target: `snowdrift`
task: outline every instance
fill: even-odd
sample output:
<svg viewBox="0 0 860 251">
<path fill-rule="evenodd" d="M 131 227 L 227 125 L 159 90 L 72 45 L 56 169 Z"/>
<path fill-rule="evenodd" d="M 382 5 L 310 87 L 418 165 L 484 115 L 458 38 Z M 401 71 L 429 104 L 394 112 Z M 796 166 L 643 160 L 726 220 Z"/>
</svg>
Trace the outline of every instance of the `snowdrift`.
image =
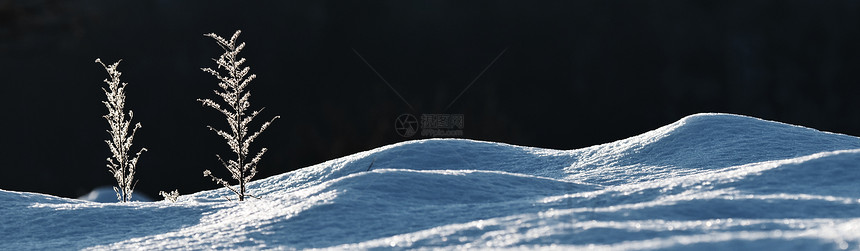
<svg viewBox="0 0 860 251">
<path fill-rule="evenodd" d="M 103 187 L 98 187 L 89 193 L 79 197 L 77 199 L 95 202 L 110 203 L 117 202 L 117 196 L 112 186 L 101 186 Z M 131 201 L 150 202 L 154 200 L 145 195 L 137 192 L 133 192 Z"/>
<path fill-rule="evenodd" d="M 99 203 L 35 194 L 0 190 L 0 249 L 282 249 L 529 248 L 558 249 L 583 248 L 612 250 L 649 249 L 860 249 L 860 138 L 730 114 L 698 114 L 638 136 L 593 147 L 564 151 L 468 140 L 444 139 L 409 141 L 359 153 L 250 183 L 249 191 L 262 198 L 241 203 L 224 201 L 230 191 L 219 189 L 181 196 L 178 202 Z"/>
</svg>

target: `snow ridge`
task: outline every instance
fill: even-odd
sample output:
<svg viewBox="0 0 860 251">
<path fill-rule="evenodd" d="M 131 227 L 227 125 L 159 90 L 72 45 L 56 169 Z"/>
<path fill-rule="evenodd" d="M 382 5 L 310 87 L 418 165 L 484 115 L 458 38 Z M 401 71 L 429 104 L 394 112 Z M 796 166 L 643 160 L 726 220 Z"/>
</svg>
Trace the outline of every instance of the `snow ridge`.
<svg viewBox="0 0 860 251">
<path fill-rule="evenodd" d="M 162 202 L 96 203 L 37 194 L 0 190 L 0 214 L 7 216 L 0 219 L 0 249 L 306 249 L 415 249 L 510 248 L 627 250 L 646 249 L 808 249 L 825 250 L 860 249 L 860 168 L 860 138 L 738 115 L 724 114 L 697 114 L 635 137 L 582 149 L 556 150 L 460 139 L 434 139 L 403 142 L 359 153 L 249 183 L 249 191 L 262 197 L 241 203 L 224 201 L 231 191 L 220 189 L 180 196 L 177 203 Z"/>
</svg>

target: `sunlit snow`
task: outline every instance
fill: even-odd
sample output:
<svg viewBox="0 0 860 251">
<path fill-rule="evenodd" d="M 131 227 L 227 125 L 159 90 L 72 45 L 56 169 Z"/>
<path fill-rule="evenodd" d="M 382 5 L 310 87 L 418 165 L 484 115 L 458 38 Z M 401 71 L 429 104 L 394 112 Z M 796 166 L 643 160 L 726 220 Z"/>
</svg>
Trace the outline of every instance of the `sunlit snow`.
<svg viewBox="0 0 860 251">
<path fill-rule="evenodd" d="M 117 195 L 113 187 L 109 186 L 102 186 L 104 187 L 99 187 L 88 193 L 82 196 L 78 197 L 78 199 L 83 200 L 95 202 L 110 203 L 118 201 Z M 133 192 L 132 196 L 131 201 L 136 201 L 149 202 L 153 200 L 146 195 L 135 192 Z"/>
<path fill-rule="evenodd" d="M 221 189 L 180 196 L 177 202 L 98 203 L 39 194 L 0 190 L 0 250 L 39 249 L 296 249 L 313 248 L 330 249 L 415 248 L 422 249 L 497 248 L 560 249 L 583 248 L 602 250 L 669 249 L 860 250 L 860 138 L 742 116 L 723 114 L 699 114 L 629 139 L 576 150 L 554 150 L 469 140 L 447 139 L 408 141 L 344 157 L 250 183 L 249 192 L 262 198 L 239 202 L 224 200 L 231 192 Z"/>
</svg>

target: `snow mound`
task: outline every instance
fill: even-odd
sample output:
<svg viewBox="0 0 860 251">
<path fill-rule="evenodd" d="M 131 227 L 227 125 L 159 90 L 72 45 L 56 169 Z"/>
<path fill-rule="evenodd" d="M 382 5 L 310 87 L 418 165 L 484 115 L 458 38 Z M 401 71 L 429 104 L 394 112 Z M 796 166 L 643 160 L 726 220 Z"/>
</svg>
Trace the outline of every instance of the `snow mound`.
<svg viewBox="0 0 860 251">
<path fill-rule="evenodd" d="M 0 249 L 347 249 L 419 249 L 520 248 L 625 250 L 636 249 L 860 249 L 860 138 L 730 114 L 698 114 L 638 136 L 593 147 L 563 151 L 468 140 L 444 139 L 409 141 L 362 152 L 250 183 L 249 191 L 262 199 L 228 203 L 229 190 L 219 189 L 181 196 L 178 202 L 97 203 L 38 194 L 0 190 L 0 232 Z"/>
<path fill-rule="evenodd" d="M 860 148 L 860 140 L 856 137 L 819 131 L 809 128 L 732 114 L 695 114 L 655 130 L 627 139 L 574 151 L 579 160 L 564 170 L 574 179 L 601 184 L 618 184 L 636 181 L 652 180 L 738 165 L 799 157 L 822 152 Z"/>
<path fill-rule="evenodd" d="M 84 200 L 93 202 L 110 203 L 116 202 L 118 201 L 116 193 L 111 186 L 104 186 L 96 188 L 92 191 L 82 196 L 78 197 L 79 200 Z M 137 192 L 132 192 L 132 201 L 146 202 L 150 202 L 153 200 L 145 195 Z"/>
</svg>

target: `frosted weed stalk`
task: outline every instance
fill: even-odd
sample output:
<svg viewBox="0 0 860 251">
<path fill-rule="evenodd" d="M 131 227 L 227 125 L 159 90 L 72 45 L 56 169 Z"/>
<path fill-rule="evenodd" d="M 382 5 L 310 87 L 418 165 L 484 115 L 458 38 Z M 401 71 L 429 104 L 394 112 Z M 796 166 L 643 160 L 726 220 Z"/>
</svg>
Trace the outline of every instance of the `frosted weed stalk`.
<svg viewBox="0 0 860 251">
<path fill-rule="evenodd" d="M 222 164 L 231 174 L 233 179 L 238 181 L 238 190 L 232 187 L 229 182 L 214 176 L 209 169 L 204 171 L 204 177 L 211 177 L 213 181 L 226 187 L 238 196 L 239 201 L 243 201 L 247 195 L 246 184 L 257 174 L 257 165 L 268 148 L 262 148 L 250 161 L 248 157 L 250 145 L 279 115 L 262 124 L 259 130 L 252 134 L 248 134 L 248 124 L 260 113 L 262 109 L 245 114 L 250 106 L 249 99 L 251 94 L 246 89 L 251 81 L 256 78 L 255 74 L 248 75 L 250 68 L 240 66 L 247 60 L 243 58 L 237 58 L 237 54 L 245 47 L 245 43 L 236 44 L 236 40 L 242 31 L 238 29 L 228 41 L 212 32 L 203 36 L 212 37 L 225 52 L 217 59 L 213 59 L 217 65 L 217 70 L 209 68 L 201 68 L 202 71 L 209 73 L 218 79 L 221 90 L 214 90 L 215 94 L 223 99 L 226 109 L 212 99 L 197 99 L 204 106 L 210 107 L 225 115 L 230 132 L 216 129 L 209 125 L 208 128 L 224 138 L 232 151 L 236 155 L 236 159 L 225 160 L 219 155 L 215 155 Z M 223 70 L 228 75 L 224 76 L 218 70 Z"/>
<path fill-rule="evenodd" d="M 159 191 L 159 196 L 160 194 L 163 198 L 164 196 L 164 200 L 172 202 L 176 202 L 180 194 L 179 193 L 177 188 L 176 190 L 169 192 Z"/>
<path fill-rule="evenodd" d="M 116 69 L 121 60 L 107 66 L 99 59 L 94 60 L 103 66 L 109 75 L 109 79 L 103 81 L 108 84 L 108 89 L 102 88 L 108 100 L 102 101 L 108 110 L 108 114 L 103 116 L 108 122 L 111 129 L 106 131 L 112 136 L 109 140 L 105 140 L 113 156 L 107 159 L 107 166 L 117 182 L 118 186 L 113 187 L 117 195 L 117 199 L 121 202 L 127 202 L 131 200 L 133 191 L 136 184 L 134 181 L 134 174 L 140 154 L 148 149 L 142 147 L 134 157 L 130 158 L 128 153 L 132 145 L 135 133 L 141 127 L 141 123 L 136 123 L 129 133 L 129 127 L 133 118 L 133 112 L 129 109 L 127 121 L 124 113 L 125 97 L 125 88 L 127 84 L 120 81 L 121 72 L 117 71 Z"/>
</svg>

